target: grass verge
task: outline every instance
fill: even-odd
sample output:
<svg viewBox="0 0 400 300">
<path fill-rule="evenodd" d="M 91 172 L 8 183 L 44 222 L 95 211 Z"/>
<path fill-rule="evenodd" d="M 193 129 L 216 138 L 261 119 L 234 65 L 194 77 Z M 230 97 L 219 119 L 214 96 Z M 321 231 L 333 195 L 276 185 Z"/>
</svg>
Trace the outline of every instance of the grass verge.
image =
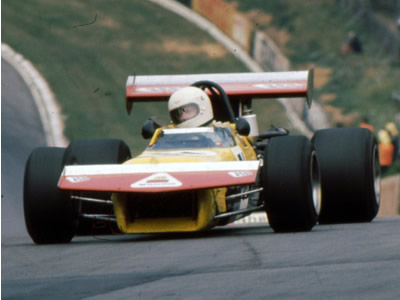
<svg viewBox="0 0 400 300">
<path fill-rule="evenodd" d="M 316 69 L 315 80 L 316 87 L 314 95 L 316 101 L 320 102 L 328 113 L 332 122 L 332 126 L 338 123 L 348 127 L 358 126 L 362 116 L 367 116 L 377 131 L 383 128 L 387 122 L 395 121 L 400 124 L 400 103 L 392 98 L 392 91 L 400 95 L 400 61 L 387 54 L 384 49 L 380 39 L 372 31 L 367 29 L 360 19 L 352 16 L 338 7 L 335 0 L 320 1 L 316 0 L 292 1 L 288 0 L 272 1 L 255 0 L 251 1 L 241 0 L 229 0 L 242 11 L 247 14 L 260 29 L 266 31 L 278 44 L 290 61 L 294 69 L 303 69 L 308 66 L 315 65 Z M 363 45 L 363 53 L 343 56 L 340 50 L 350 31 L 355 32 L 359 37 Z M 390 170 L 389 174 L 400 172 L 400 166 L 398 163 Z"/>
<path fill-rule="evenodd" d="M 131 0 L 122 0 L 117 3 L 104 0 L 73 1 L 28 0 L 2 2 L 2 39 L 34 64 L 47 80 L 61 106 L 66 123 L 65 133 L 68 139 L 100 138 L 120 138 L 125 140 L 132 149 L 133 154 L 139 154 L 148 144 L 140 135 L 142 125 L 148 117 L 156 115 L 168 121 L 167 103 L 136 104 L 130 117 L 125 110 L 125 82 L 128 74 L 148 75 L 163 74 L 243 72 L 248 71 L 244 65 L 209 36 L 185 20 L 147 1 Z M 282 107 L 274 101 L 265 101 L 256 105 L 261 131 L 272 125 L 291 128 Z"/>
</svg>

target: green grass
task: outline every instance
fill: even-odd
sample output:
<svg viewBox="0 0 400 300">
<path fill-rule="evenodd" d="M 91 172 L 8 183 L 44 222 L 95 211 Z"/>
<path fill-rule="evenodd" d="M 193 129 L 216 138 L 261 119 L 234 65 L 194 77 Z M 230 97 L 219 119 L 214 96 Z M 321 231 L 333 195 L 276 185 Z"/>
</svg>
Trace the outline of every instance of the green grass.
<svg viewBox="0 0 400 300">
<path fill-rule="evenodd" d="M 25 1 L 2 1 L 2 41 L 8 44 L 32 62 L 47 79 L 61 106 L 66 123 L 65 135 L 70 139 L 93 138 L 123 138 L 130 146 L 134 154 L 140 153 L 148 143 L 140 135 L 142 125 L 148 117 L 156 115 L 168 122 L 167 103 L 135 104 L 131 116 L 127 115 L 125 108 L 125 84 L 127 76 L 134 73 L 138 75 L 202 73 L 239 72 L 247 72 L 246 67 L 205 33 L 183 19 L 147 1 L 133 0 L 123 0 L 116 2 L 103 0 L 73 1 L 29 0 Z M 290 127 L 287 123 L 283 108 L 272 101 L 257 105 L 261 129 L 271 125 Z"/>
<path fill-rule="evenodd" d="M 302 69 L 313 64 L 317 68 L 330 69 L 331 73 L 326 84 L 315 90 L 314 95 L 316 102 L 328 94 L 336 95 L 335 99 L 325 104 L 341 111 L 341 117 L 331 115 L 332 127 L 337 122 L 346 121 L 345 126 L 358 126 L 362 116 L 368 116 L 376 130 L 383 129 L 386 123 L 392 121 L 399 121 L 400 104 L 392 98 L 392 90 L 400 94 L 400 62 L 387 54 L 383 48 L 381 41 L 371 30 L 367 30 L 363 23 L 338 7 L 335 0 L 307 0 L 299 1 L 285 0 L 275 1 L 253 0 L 228 0 L 238 4 L 238 9 L 246 13 L 253 10 L 257 10 L 272 18 L 268 25 L 259 22 L 258 27 L 275 37 L 288 36 L 287 42 L 280 44 L 282 50 L 291 62 L 293 69 Z M 356 32 L 363 44 L 364 52 L 360 54 L 354 54 L 343 57 L 340 53 L 340 47 L 347 40 L 347 36 L 350 31 Z M 400 166 L 395 166 L 389 173 L 400 171 Z M 318 73 L 316 73 L 316 81 L 318 81 Z M 254 19 L 255 25 L 258 20 Z"/>
<path fill-rule="evenodd" d="M 220 48 L 214 56 L 212 50 L 217 44 L 209 36 L 181 18 L 147 1 L 123 0 L 116 3 L 109 1 L 70 1 L 29 0 L 25 1 L 3 1 L 2 6 L 2 40 L 21 53 L 37 67 L 48 81 L 61 105 L 66 122 L 66 135 L 69 139 L 114 137 L 126 140 L 136 155 L 148 144 L 140 136 L 141 126 L 148 117 L 158 115 L 168 121 L 166 103 L 136 104 L 130 117 L 125 110 L 125 81 L 128 75 L 135 73 L 139 75 L 227 72 L 245 72 L 247 68 L 228 52 L 220 54 Z M 289 40 L 282 48 L 291 61 L 294 69 L 303 69 L 311 64 L 332 70 L 329 82 L 315 92 L 317 100 L 325 94 L 334 93 L 337 99 L 328 104 L 342 109 L 344 114 L 356 111 L 361 115 L 368 115 L 376 128 L 382 128 L 385 122 L 394 118 L 400 107 L 391 98 L 392 90 L 398 88 L 399 66 L 382 53 L 376 40 L 368 34 L 356 20 L 349 21 L 350 16 L 334 7 L 335 0 L 318 1 L 314 0 L 296 1 L 241 1 L 239 8 L 244 11 L 256 8 L 273 15 L 271 26 L 260 27 L 268 32 L 270 27 L 286 31 L 289 35 Z M 274 101 L 256 101 L 255 106 L 261 131 L 272 125 L 287 127 L 293 131 L 281 106 Z M 359 33 L 366 51 L 363 55 L 340 57 L 339 48 L 350 30 Z M 348 126 L 358 125 L 356 120 Z"/>
<path fill-rule="evenodd" d="M 361 116 L 368 115 L 376 128 L 382 128 L 386 122 L 394 120 L 399 111 L 400 105 L 391 97 L 392 91 L 400 92 L 399 80 L 400 76 L 400 63 L 385 53 L 380 41 L 372 32 L 368 31 L 362 23 L 338 7 L 335 0 L 320 1 L 316 0 L 293 1 L 287 0 L 273 1 L 251 0 L 230 1 L 239 3 L 239 9 L 245 12 L 256 9 L 273 17 L 270 25 L 266 26 L 260 25 L 260 29 L 268 31 L 272 28 L 286 32 L 289 37 L 288 42 L 282 46 L 283 52 L 287 55 L 295 69 L 300 69 L 314 64 L 317 68 L 328 68 L 332 70 L 329 82 L 321 88 L 315 91 L 316 101 L 323 95 L 329 93 L 336 93 L 336 99 L 328 104 L 342 109 L 344 114 L 356 112 Z M 340 47 L 346 40 L 349 31 L 354 31 L 360 36 L 365 52 L 359 55 L 355 54 L 343 57 L 340 53 Z M 360 119 L 354 119 L 353 123 L 345 124 L 349 126 L 357 126 Z"/>
</svg>

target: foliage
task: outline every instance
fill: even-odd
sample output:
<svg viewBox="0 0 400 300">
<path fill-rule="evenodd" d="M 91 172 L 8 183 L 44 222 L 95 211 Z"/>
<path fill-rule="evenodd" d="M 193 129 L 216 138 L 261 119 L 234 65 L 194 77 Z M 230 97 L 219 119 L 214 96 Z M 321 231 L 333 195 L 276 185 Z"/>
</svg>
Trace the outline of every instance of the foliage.
<svg viewBox="0 0 400 300">
<path fill-rule="evenodd" d="M 168 121 L 166 103 L 136 104 L 131 117 L 125 112 L 125 81 L 129 74 L 145 75 L 220 72 L 242 72 L 247 71 L 244 65 L 215 42 L 205 33 L 183 19 L 168 11 L 147 1 L 122 0 L 117 2 L 103 0 L 73 1 L 26 0 L 28 1 L 2 1 L 2 40 L 31 61 L 46 78 L 61 105 L 66 123 L 66 136 L 70 139 L 95 138 L 123 138 L 131 147 L 135 155 L 143 150 L 147 143 L 141 136 L 141 128 L 145 120 L 154 115 L 158 115 Z M 185 45 L 192 45 L 188 51 L 181 51 Z M 213 55 L 214 49 L 218 50 L 219 55 Z"/>
</svg>

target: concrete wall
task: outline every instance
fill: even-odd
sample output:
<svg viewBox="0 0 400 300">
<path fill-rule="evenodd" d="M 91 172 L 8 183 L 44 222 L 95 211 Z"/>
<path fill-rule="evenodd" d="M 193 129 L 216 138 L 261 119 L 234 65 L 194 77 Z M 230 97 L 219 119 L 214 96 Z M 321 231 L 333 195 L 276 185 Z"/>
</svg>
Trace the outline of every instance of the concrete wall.
<svg viewBox="0 0 400 300">
<path fill-rule="evenodd" d="M 395 216 L 399 215 L 399 202 L 400 180 L 400 175 L 394 175 L 396 176 L 391 176 L 383 179 L 381 185 L 381 203 L 379 212 L 377 216 Z"/>
</svg>

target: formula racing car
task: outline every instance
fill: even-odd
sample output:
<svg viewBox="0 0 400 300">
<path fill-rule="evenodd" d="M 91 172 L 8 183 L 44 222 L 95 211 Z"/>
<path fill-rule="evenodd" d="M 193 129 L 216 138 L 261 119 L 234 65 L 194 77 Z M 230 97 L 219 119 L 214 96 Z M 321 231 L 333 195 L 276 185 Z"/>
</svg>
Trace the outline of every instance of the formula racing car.
<svg viewBox="0 0 400 300">
<path fill-rule="evenodd" d="M 129 76 L 126 85 L 126 101 L 128 112 L 132 110 L 134 102 L 167 101 L 174 91 L 187 86 L 195 86 L 205 91 L 210 96 L 215 119 L 214 126 L 179 128 L 170 124 L 163 126 L 153 119 L 149 119 L 142 128 L 143 137 L 149 139 L 149 146 L 138 156 L 132 159 L 128 145 L 120 140 L 73 140 L 67 148 L 47 147 L 35 149 L 27 159 L 24 181 L 24 209 L 27 229 L 35 244 L 69 243 L 75 235 L 123 233 L 127 234 L 201 231 L 231 223 L 256 211 L 264 211 L 274 232 L 293 232 L 310 231 L 317 223 L 326 224 L 349 222 L 369 222 L 377 215 L 380 199 L 380 169 L 377 143 L 371 131 L 359 128 L 336 128 L 316 131 L 311 140 L 303 136 L 291 136 L 285 128 L 272 128 L 259 132 L 256 116 L 252 111 L 252 100 L 291 97 L 296 101 L 306 98 L 306 104 L 311 105 L 313 84 L 313 70 L 292 72 L 207 74 L 147 76 Z"/>
</svg>

